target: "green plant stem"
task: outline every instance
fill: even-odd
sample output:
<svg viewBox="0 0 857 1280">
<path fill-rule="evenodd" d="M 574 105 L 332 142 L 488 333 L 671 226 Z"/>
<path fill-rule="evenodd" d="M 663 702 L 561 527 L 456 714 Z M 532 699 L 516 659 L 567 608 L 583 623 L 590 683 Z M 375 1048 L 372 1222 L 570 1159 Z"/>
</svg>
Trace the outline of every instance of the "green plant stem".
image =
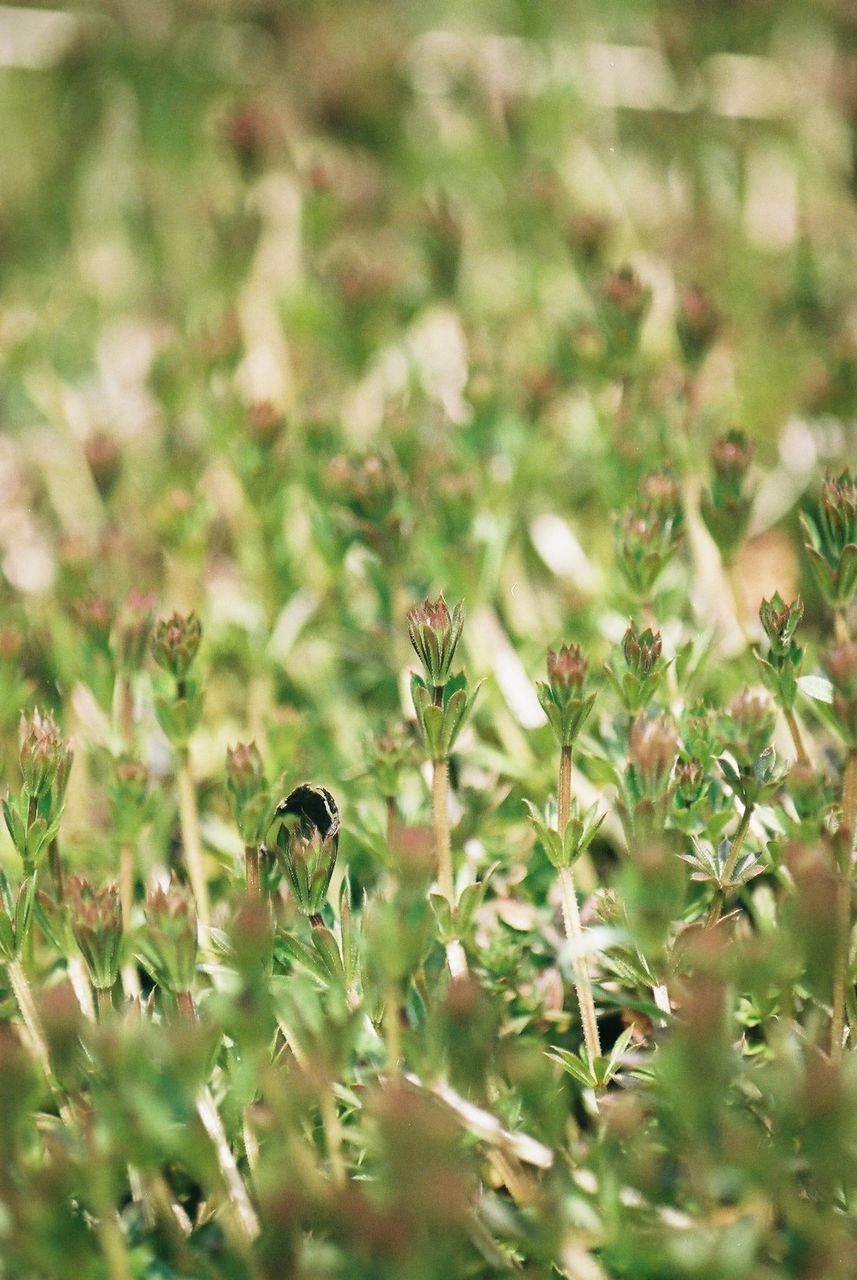
<svg viewBox="0 0 857 1280">
<path fill-rule="evenodd" d="M 395 983 L 391 983 L 388 988 L 385 1008 L 384 1023 L 385 1039 L 388 1071 L 392 1076 L 398 1071 L 401 1058 L 400 1011 L 399 991 Z"/>
<path fill-rule="evenodd" d="M 112 1014 L 113 1008 L 112 993 L 110 989 L 98 987 L 96 990 L 96 997 L 99 1023 Z"/>
<path fill-rule="evenodd" d="M 182 1017 L 192 1023 L 197 1018 L 192 995 L 190 991 L 181 991 L 176 993 L 176 1002 Z"/>
<path fill-rule="evenodd" d="M 784 710 L 784 715 L 795 747 L 797 762 L 804 765 L 809 763 L 809 758 L 807 754 L 798 722 L 793 709 L 788 708 Z"/>
<path fill-rule="evenodd" d="M 564 867 L 559 869 L 559 877 L 566 934 L 576 951 L 572 964 L 585 1044 L 591 1066 L 601 1055 L 601 1048 L 589 968 L 586 956 L 582 953 L 583 931 L 581 923 L 573 874 L 571 867 Z M 558 786 L 558 829 L 560 836 L 564 836 L 570 813 L 572 770 L 572 747 L 563 745 L 561 749 Z"/>
<path fill-rule="evenodd" d="M 734 837 L 722 874 L 722 879 L 726 882 L 730 881 L 735 869 L 747 833 L 754 808 L 753 804 L 749 802 L 745 807 L 737 830 Z"/>
<path fill-rule="evenodd" d="M 134 897 L 135 861 L 133 844 L 127 841 L 122 844 L 120 852 L 119 887 L 123 926 L 123 930 L 127 932 L 130 928 Z"/>
<path fill-rule="evenodd" d="M 218 1164 L 228 1196 L 230 1206 L 241 1237 L 248 1244 L 259 1235 L 259 1224 L 245 1185 L 238 1169 L 234 1156 L 228 1143 L 221 1119 L 209 1087 L 205 1085 L 197 1094 L 196 1105 L 197 1113 L 215 1149 Z"/>
<path fill-rule="evenodd" d="M 852 747 L 849 751 L 843 774 L 842 797 L 842 804 L 844 820 L 850 830 L 853 841 L 857 824 L 857 748 Z"/>
<path fill-rule="evenodd" d="M 110 1280 L 133 1280 L 132 1273 L 125 1240 L 115 1212 L 108 1211 L 99 1217 L 96 1230 Z"/>
<path fill-rule="evenodd" d="M 833 622 L 834 620 L 834 634 L 837 644 L 841 644 L 847 642 L 849 638 L 845 607 L 834 609 Z"/>
<path fill-rule="evenodd" d="M 204 867 L 203 850 L 199 825 L 196 791 L 191 773 L 188 749 L 184 746 L 179 753 L 177 779 L 181 833 L 189 877 L 195 900 L 199 920 L 206 929 L 210 926 L 210 905 Z"/>
<path fill-rule="evenodd" d="M 48 851 L 48 861 L 54 886 L 55 894 L 57 903 L 61 905 L 64 901 L 64 884 L 61 859 L 58 841 L 55 837 L 49 842 Z"/>
<path fill-rule="evenodd" d="M 448 759 L 432 761 L 432 806 L 438 873 L 438 883 L 441 894 L 447 899 L 453 912 L 455 907 L 453 873 L 448 815 Z M 455 978 L 466 976 L 468 969 L 466 957 L 462 944 L 458 939 L 453 939 L 446 944 L 447 961 L 451 976 Z"/>
<path fill-rule="evenodd" d="M 397 823 L 398 817 L 397 813 L 396 798 L 389 795 L 386 799 L 386 841 L 388 850 L 392 852 L 396 843 Z"/>
<path fill-rule="evenodd" d="M 17 957 L 8 962 L 7 968 L 10 982 L 25 1030 L 30 1052 L 41 1070 L 57 1103 L 60 1115 L 67 1127 L 73 1127 L 75 1122 L 73 1114 L 54 1075 L 50 1060 L 48 1045 L 26 973 L 20 959 Z"/>
<path fill-rule="evenodd" d="M 448 810 L 448 759 L 443 759 L 432 762 L 432 804 L 437 866 L 438 883 L 441 894 L 454 906 L 454 888 Z"/>
<path fill-rule="evenodd" d="M 851 927 L 852 878 L 851 847 L 853 843 L 855 818 L 857 814 L 857 750 L 851 748 L 848 754 L 843 774 L 842 805 L 845 825 L 849 833 L 849 847 L 839 867 L 836 898 L 835 943 L 830 1040 L 831 1057 L 836 1061 L 841 1060 L 848 986 L 849 950 Z"/>
<path fill-rule="evenodd" d="M 252 900 L 257 900 L 260 895 L 260 882 L 259 849 L 257 844 L 252 843 L 245 845 L 245 876 L 247 897 Z"/>
<path fill-rule="evenodd" d="M 320 1096 L 320 1107 L 332 1178 L 335 1186 L 340 1187 L 344 1186 L 346 1181 L 346 1172 L 342 1152 L 342 1129 L 336 1108 L 334 1096 L 330 1087 L 323 1087 Z"/>
</svg>

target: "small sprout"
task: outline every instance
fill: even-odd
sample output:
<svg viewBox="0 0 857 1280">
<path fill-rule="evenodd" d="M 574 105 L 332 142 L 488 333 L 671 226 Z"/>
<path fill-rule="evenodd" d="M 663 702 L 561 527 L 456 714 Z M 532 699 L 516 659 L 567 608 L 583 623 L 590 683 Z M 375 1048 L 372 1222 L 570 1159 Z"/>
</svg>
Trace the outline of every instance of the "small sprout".
<svg viewBox="0 0 857 1280">
<path fill-rule="evenodd" d="M 133 674 L 142 668 L 151 631 L 154 601 L 152 596 L 135 590 L 130 595 L 125 605 L 120 611 L 112 632 L 111 645 L 118 670 L 125 675 Z"/>
<path fill-rule="evenodd" d="M 54 718 L 50 712 L 41 713 L 37 708 L 28 716 L 21 714 L 19 725 L 20 763 L 24 784 L 30 796 L 38 800 L 46 796 L 56 785 L 63 796 L 73 754 L 64 741 Z"/>
<path fill-rule="evenodd" d="M 760 620 L 769 643 L 769 650 L 766 658 L 754 650 L 754 655 L 760 666 L 763 681 L 781 707 L 788 712 L 792 710 L 797 696 L 800 668 L 804 652 L 794 641 L 794 634 L 803 616 L 803 603 L 799 597 L 787 606 L 777 592 L 769 601 L 763 599 L 760 606 Z"/>
<path fill-rule="evenodd" d="M 675 511 L 663 515 L 655 507 L 648 505 L 640 507 L 629 507 L 613 522 L 618 562 L 630 589 L 640 601 L 648 600 L 658 579 L 675 554 L 681 542 L 680 518 Z"/>
<path fill-rule="evenodd" d="M 732 699 L 728 714 L 723 717 L 722 728 L 725 743 L 741 767 L 752 767 L 762 751 L 769 745 L 775 726 L 775 710 L 768 695 L 762 691 L 746 688 Z"/>
<path fill-rule="evenodd" d="M 368 768 L 374 777 L 380 793 L 384 798 L 395 798 L 398 793 L 400 776 L 404 770 L 414 764 L 416 758 L 414 737 L 406 725 L 395 725 L 389 729 L 369 736 L 366 741 L 365 751 Z"/>
</svg>

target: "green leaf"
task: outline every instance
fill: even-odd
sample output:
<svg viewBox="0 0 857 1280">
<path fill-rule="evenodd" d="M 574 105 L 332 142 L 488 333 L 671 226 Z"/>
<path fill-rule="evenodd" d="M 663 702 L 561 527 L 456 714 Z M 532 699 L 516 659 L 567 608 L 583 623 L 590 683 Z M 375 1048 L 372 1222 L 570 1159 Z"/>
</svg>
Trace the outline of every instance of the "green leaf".
<svg viewBox="0 0 857 1280">
<path fill-rule="evenodd" d="M 337 942 L 332 932 L 324 927 L 314 927 L 312 933 L 312 941 L 325 966 L 330 977 L 339 980 L 344 979 L 344 966 Z"/>
</svg>

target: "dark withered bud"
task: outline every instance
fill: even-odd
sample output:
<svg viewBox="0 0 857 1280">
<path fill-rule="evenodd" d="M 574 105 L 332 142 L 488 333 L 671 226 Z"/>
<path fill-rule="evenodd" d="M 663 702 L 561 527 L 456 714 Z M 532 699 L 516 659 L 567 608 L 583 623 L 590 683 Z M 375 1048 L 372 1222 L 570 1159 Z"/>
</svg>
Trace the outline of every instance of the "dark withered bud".
<svg viewBox="0 0 857 1280">
<path fill-rule="evenodd" d="M 305 783 L 295 788 L 276 808 L 275 819 L 282 819 L 276 838 L 276 851 L 300 911 L 312 920 L 320 919 L 338 853 L 340 818 L 338 807 L 330 791 L 323 787 Z"/>
<path fill-rule="evenodd" d="M 119 969 L 123 928 L 120 896 L 116 884 L 110 883 L 97 887 L 82 877 L 73 874 L 67 881 L 65 893 L 73 935 L 86 963 L 92 985 L 99 990 L 111 990 L 116 980 Z"/>
<path fill-rule="evenodd" d="M 716 337 L 720 327 L 720 317 L 707 292 L 696 285 L 690 285 L 679 292 L 676 319 L 676 330 L 684 362 L 692 368 L 698 367 L 703 361 Z"/>
<path fill-rule="evenodd" d="M 162 619 L 156 624 L 151 643 L 152 653 L 158 665 L 179 680 L 184 679 L 198 652 L 202 636 L 202 626 L 194 611 L 185 616 L 176 612 L 167 620 Z"/>
<path fill-rule="evenodd" d="M 433 603 L 428 597 L 421 605 L 414 605 L 407 614 L 409 636 L 413 647 L 424 667 L 427 683 L 436 689 L 444 687 L 450 679 L 452 661 L 463 629 L 463 602 L 459 600 L 451 613 L 441 593 Z"/>
</svg>

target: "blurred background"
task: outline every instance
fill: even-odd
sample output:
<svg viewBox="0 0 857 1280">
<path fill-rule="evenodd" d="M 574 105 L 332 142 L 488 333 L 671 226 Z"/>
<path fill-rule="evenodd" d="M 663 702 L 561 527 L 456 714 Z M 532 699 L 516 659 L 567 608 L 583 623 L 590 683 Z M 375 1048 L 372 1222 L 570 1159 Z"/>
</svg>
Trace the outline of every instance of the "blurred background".
<svg viewBox="0 0 857 1280">
<path fill-rule="evenodd" d="M 410 709 L 403 692 L 408 653 L 404 609 L 430 590 L 466 600 L 465 660 L 472 675 L 491 674 L 460 783 L 471 825 L 490 846 L 490 815 L 549 785 L 551 748 L 532 686 L 548 646 L 564 638 L 587 642 L 595 667 L 626 626 L 629 606 L 614 572 L 610 516 L 634 498 L 646 473 L 669 463 L 691 494 L 707 473 L 710 440 L 737 425 L 755 440 L 756 506 L 737 576 L 750 626 L 762 593 L 805 591 L 809 626 L 821 616 L 799 554 L 796 508 L 811 504 L 821 472 L 855 456 L 857 192 L 857 7 L 848 0 L 698 0 L 394 2 L 314 0 L 108 0 L 95 4 L 0 8 L 0 744 L 14 786 L 18 708 L 39 703 L 59 711 L 77 751 L 67 822 L 72 861 L 99 863 L 107 822 L 101 761 L 112 731 L 110 634 L 145 592 L 155 612 L 196 609 L 203 620 L 206 718 L 194 744 L 207 846 L 225 870 L 238 855 L 220 785 L 226 744 L 256 735 L 276 772 L 323 781 L 341 795 L 355 861 L 379 819 L 365 788 L 363 734 Z M 728 648 L 734 623 L 710 539 L 692 532 L 657 609 L 668 650 L 681 627 L 710 628 Z M 136 695 L 151 724 L 148 765 L 156 777 L 170 766 L 142 685 Z M 639 342 L 616 341 L 616 323 L 641 302 Z"/>
</svg>

